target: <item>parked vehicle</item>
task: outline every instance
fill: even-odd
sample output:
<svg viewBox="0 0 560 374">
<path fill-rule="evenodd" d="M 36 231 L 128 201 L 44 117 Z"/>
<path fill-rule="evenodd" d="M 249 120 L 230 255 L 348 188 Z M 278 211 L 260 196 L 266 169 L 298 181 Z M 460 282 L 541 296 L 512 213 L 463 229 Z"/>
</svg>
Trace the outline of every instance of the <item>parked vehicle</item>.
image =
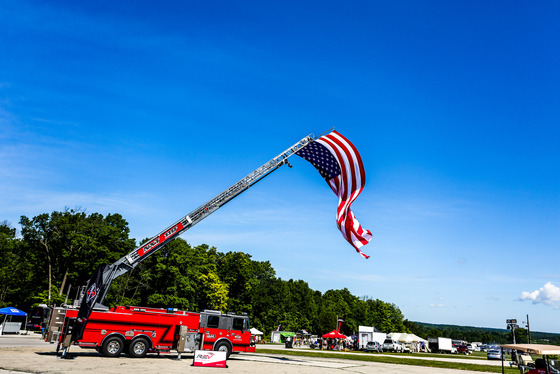
<svg viewBox="0 0 560 374">
<path fill-rule="evenodd" d="M 457 347 L 456 348 L 458 353 L 468 355 L 472 354 L 472 351 L 468 348 L 469 347 L 465 345 L 461 345 Z"/>
<path fill-rule="evenodd" d="M 502 351 L 498 349 L 492 349 L 487 351 L 487 359 L 492 360 L 503 360 L 504 358 L 502 355 Z"/>
<path fill-rule="evenodd" d="M 233 352 L 255 352 L 255 347 L 251 343 L 250 321 L 247 315 L 224 314 L 219 311 L 207 310 L 200 312 L 192 312 L 182 311 L 172 308 L 167 309 L 142 307 L 117 306 L 110 310 L 94 310 L 90 316 L 82 337 L 75 343 L 83 348 L 94 348 L 107 357 L 117 357 L 126 351 L 131 357 L 144 358 L 148 352 L 161 353 L 169 353 L 172 349 L 180 353 L 198 350 L 225 351 L 227 358 Z M 58 348 L 68 346 L 76 323 L 78 310 L 59 307 L 52 309 L 45 341 L 58 344 Z"/>
<path fill-rule="evenodd" d="M 384 341 L 383 346 L 383 350 L 387 351 L 396 352 L 401 352 L 403 351 L 403 347 L 402 346 L 399 342 L 395 341 L 390 338 L 388 338 Z"/>
<path fill-rule="evenodd" d="M 438 337 L 436 338 L 428 338 L 430 351 L 436 353 L 457 353 L 457 349 L 456 348 L 452 346 L 452 340 L 448 338 Z"/>
<path fill-rule="evenodd" d="M 32 308 L 32 310 L 28 314 L 28 318 L 27 323 L 26 330 L 33 331 L 41 331 L 46 325 L 48 321 L 48 317 L 49 309 L 46 305 L 42 304 L 37 307 Z"/>
<path fill-rule="evenodd" d="M 471 351 L 472 352 L 476 352 L 481 351 L 481 349 L 482 343 L 478 342 L 473 342 L 469 344 L 467 344 L 467 346 Z"/>
<path fill-rule="evenodd" d="M 364 348 L 364 352 L 371 352 L 375 351 L 379 353 L 383 352 L 383 348 L 381 344 L 379 342 L 373 341 L 369 341 Z"/>
</svg>

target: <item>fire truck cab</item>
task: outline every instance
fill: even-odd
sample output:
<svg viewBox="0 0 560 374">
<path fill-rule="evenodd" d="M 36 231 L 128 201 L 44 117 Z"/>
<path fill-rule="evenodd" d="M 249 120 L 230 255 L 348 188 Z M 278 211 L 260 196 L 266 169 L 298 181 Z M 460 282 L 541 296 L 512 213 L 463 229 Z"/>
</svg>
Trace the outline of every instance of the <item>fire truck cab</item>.
<svg viewBox="0 0 560 374">
<path fill-rule="evenodd" d="M 231 313 L 223 314 L 218 311 L 214 311 L 206 310 L 200 314 L 200 331 L 203 335 L 201 348 L 204 349 L 219 351 L 226 351 L 228 356 L 233 352 L 254 352 L 255 348 L 251 346 L 250 319 L 246 316 L 242 316 Z"/>
</svg>

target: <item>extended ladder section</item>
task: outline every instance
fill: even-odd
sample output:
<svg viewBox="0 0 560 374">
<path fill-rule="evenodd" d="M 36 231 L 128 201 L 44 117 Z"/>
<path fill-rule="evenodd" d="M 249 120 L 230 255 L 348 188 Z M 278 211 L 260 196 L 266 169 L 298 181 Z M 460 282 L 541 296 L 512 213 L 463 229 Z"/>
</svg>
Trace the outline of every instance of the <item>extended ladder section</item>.
<svg viewBox="0 0 560 374">
<path fill-rule="evenodd" d="M 176 238 L 256 183 L 283 165 L 288 163 L 288 158 L 307 145 L 314 141 L 313 135 L 309 135 L 301 140 L 248 175 L 212 199 L 200 206 L 178 221 L 166 229 L 109 266 L 103 275 L 103 281 L 104 285 L 96 304 L 102 304 L 113 280 L 131 270 L 141 262 L 162 248 L 170 241 Z"/>
</svg>

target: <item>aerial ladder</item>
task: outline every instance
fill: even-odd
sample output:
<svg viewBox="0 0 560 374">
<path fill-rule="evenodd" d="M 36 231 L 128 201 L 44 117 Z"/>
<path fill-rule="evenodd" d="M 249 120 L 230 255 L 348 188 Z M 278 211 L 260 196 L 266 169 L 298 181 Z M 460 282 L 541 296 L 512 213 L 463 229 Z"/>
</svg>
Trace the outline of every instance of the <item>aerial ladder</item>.
<svg viewBox="0 0 560 374">
<path fill-rule="evenodd" d="M 81 299 L 75 306 L 79 306 L 79 311 L 73 331 L 62 332 L 62 327 L 67 325 L 63 323 L 66 313 L 66 308 L 56 308 L 51 314 L 46 334 L 48 341 L 58 340 L 64 349 L 62 357 L 65 358 L 70 345 L 80 340 L 90 315 L 94 309 L 101 312 L 110 310 L 103 303 L 113 281 L 120 276 L 132 270 L 145 260 L 163 248 L 169 243 L 255 184 L 282 166 L 287 165 L 291 167 L 287 159 L 316 139 L 313 135 L 308 135 L 228 188 L 133 250 L 112 264 L 104 265 L 97 269 L 89 282 L 85 292 L 82 292 Z M 60 337 L 65 337 L 63 343 Z"/>
<path fill-rule="evenodd" d="M 312 135 L 308 135 L 275 157 L 240 180 L 224 191 L 200 206 L 132 251 L 110 265 L 106 265 L 102 272 L 102 288 L 95 290 L 95 309 L 109 309 L 102 304 L 113 281 L 117 278 L 133 269 L 146 259 L 165 247 L 166 244 L 175 239 L 214 212 L 283 165 L 291 166 L 287 159 L 316 139 Z M 87 298 L 82 296 L 81 304 L 85 303 Z M 87 297 L 91 290 L 86 290 Z"/>
<path fill-rule="evenodd" d="M 96 308 L 106 308 L 102 304 L 113 281 L 120 276 L 132 270 L 143 261 L 163 248 L 166 244 L 175 239 L 246 190 L 282 166 L 287 164 L 291 167 L 288 161 L 288 158 L 315 140 L 314 135 L 309 135 L 258 168 L 218 195 L 197 208 L 117 261 L 105 268 L 102 276 L 102 280 L 103 287 L 99 290 L 96 303 Z"/>
</svg>

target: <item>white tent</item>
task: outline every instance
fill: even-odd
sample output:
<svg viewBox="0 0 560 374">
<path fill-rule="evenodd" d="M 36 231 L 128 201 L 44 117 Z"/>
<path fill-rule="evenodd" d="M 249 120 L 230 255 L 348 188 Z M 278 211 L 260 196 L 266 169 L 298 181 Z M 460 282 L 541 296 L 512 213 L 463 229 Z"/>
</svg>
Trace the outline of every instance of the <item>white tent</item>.
<svg viewBox="0 0 560 374">
<path fill-rule="evenodd" d="M 402 333 L 395 333 L 393 332 L 389 334 L 392 339 L 403 343 L 423 342 L 427 345 L 428 341 L 414 334 Z"/>
<path fill-rule="evenodd" d="M 402 343 L 404 347 L 410 348 L 412 352 L 420 352 L 423 348 L 428 346 L 428 341 L 414 334 L 402 333 L 390 333 L 389 335 L 393 340 L 398 341 Z"/>
<path fill-rule="evenodd" d="M 262 332 L 257 329 L 253 327 L 250 330 L 251 334 L 254 335 L 263 335 L 263 332 Z"/>
</svg>

